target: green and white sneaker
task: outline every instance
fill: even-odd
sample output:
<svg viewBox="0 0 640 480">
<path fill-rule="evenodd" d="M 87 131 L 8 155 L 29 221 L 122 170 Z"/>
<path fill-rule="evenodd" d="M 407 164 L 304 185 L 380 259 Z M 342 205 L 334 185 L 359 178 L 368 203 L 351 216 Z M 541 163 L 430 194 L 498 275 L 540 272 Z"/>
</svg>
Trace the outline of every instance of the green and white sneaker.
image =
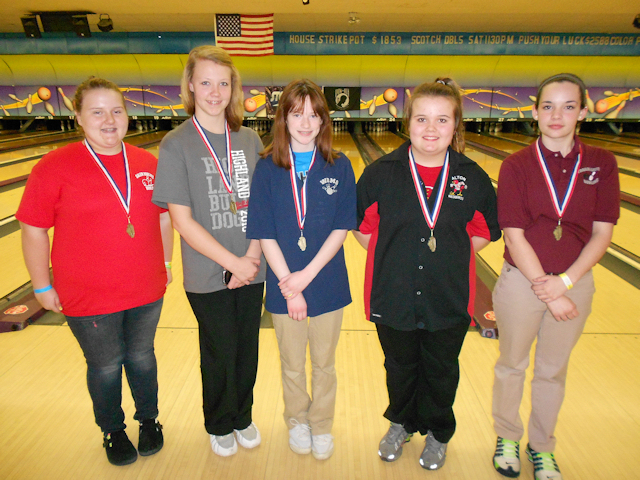
<svg viewBox="0 0 640 480">
<path fill-rule="evenodd" d="M 528 443 L 526 451 L 530 460 L 534 466 L 534 475 L 536 480 L 562 480 L 562 476 L 561 474 L 553 453 L 549 452 L 538 452 L 532 449 Z"/>
<path fill-rule="evenodd" d="M 511 478 L 519 477 L 521 466 L 519 455 L 519 442 L 508 440 L 498 436 L 496 448 L 493 460 L 495 469 L 502 475 Z"/>
</svg>

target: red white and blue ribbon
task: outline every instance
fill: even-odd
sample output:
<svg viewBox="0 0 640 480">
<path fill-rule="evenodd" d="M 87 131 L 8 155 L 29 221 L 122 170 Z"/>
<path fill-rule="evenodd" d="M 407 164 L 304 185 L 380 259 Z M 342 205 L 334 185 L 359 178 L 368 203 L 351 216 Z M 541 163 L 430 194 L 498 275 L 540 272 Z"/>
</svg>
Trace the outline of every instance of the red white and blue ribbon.
<svg viewBox="0 0 640 480">
<path fill-rule="evenodd" d="M 290 162 L 291 164 L 290 175 L 292 191 L 294 200 L 298 225 L 302 234 L 306 217 L 307 207 L 307 198 L 306 191 L 308 176 L 308 174 L 303 181 L 302 187 L 299 194 L 297 182 L 297 176 L 295 166 L 295 159 L 291 148 L 289 145 Z M 314 147 L 312 158 L 308 171 L 310 172 L 316 160 L 316 147 Z"/>
<path fill-rule="evenodd" d="M 423 214 L 426 221 L 433 234 L 441 208 L 448 180 L 449 172 L 449 152 L 447 152 L 443 166 L 439 176 L 440 181 L 440 185 L 432 212 L 429 209 L 425 190 L 422 186 L 421 179 L 417 169 L 415 160 L 410 145 L 409 147 L 409 160 L 410 168 L 415 187 Z"/>
<path fill-rule="evenodd" d="M 83 143 L 97 165 L 101 170 L 114 191 L 125 212 L 130 224 L 130 210 L 131 190 L 130 171 L 128 159 L 124 143 L 122 141 L 122 151 L 124 159 L 125 172 L 126 176 L 126 199 L 120 190 L 114 179 L 91 146 L 85 138 Z"/>
<path fill-rule="evenodd" d="M 565 211 L 574 192 L 581 163 L 582 153 L 582 149 L 581 146 L 576 160 L 567 190 L 561 203 L 559 202 L 557 190 L 554 182 L 549 172 L 544 156 L 540 147 L 540 138 L 536 142 L 536 148 L 537 158 L 542 171 L 556 212 L 560 220 L 561 220 Z"/>
<path fill-rule="evenodd" d="M 212 157 L 226 189 L 233 201 L 233 192 L 232 175 L 233 169 L 232 154 L 230 136 L 230 129 L 226 120 L 224 128 L 225 134 L 225 142 L 227 153 L 227 170 L 228 174 L 223 170 L 221 162 L 203 129 L 199 123 L 195 115 L 192 118 L 194 125 L 205 145 Z"/>
</svg>

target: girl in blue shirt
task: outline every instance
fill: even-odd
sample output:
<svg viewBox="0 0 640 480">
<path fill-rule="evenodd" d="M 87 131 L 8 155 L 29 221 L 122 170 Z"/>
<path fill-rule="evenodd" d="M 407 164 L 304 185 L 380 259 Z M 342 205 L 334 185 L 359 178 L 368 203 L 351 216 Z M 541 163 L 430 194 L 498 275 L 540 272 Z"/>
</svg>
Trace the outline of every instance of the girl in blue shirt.
<svg viewBox="0 0 640 480">
<path fill-rule="evenodd" d="M 285 409 L 284 418 L 290 433 L 290 448 L 298 454 L 312 453 L 316 459 L 328 459 L 333 453 L 332 427 L 337 386 L 335 367 L 335 354 L 342 321 L 343 308 L 351 302 L 343 246 L 348 231 L 356 227 L 355 180 L 350 162 L 344 155 L 333 152 L 331 121 L 325 97 L 319 87 L 309 80 L 296 80 L 288 85 L 281 96 L 273 127 L 273 143 L 266 148 L 256 168 L 252 183 L 247 232 L 247 238 L 258 239 L 268 262 L 266 308 L 272 315 L 280 351 Z M 305 368 L 307 343 L 311 354 L 313 401 L 307 392 Z"/>
</svg>

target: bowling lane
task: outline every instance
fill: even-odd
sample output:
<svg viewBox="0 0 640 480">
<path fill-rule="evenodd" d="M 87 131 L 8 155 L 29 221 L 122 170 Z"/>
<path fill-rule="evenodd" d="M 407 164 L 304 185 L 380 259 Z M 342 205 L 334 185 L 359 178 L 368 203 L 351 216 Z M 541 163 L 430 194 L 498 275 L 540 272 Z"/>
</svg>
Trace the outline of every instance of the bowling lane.
<svg viewBox="0 0 640 480">
<path fill-rule="evenodd" d="M 0 143 L 0 151 L 14 150 L 23 148 L 34 147 L 46 143 L 53 143 L 63 141 L 73 141 L 79 139 L 81 135 L 78 131 L 72 131 L 68 132 L 63 132 L 52 135 L 42 136 L 37 135 L 14 139 Z"/>
<path fill-rule="evenodd" d="M 401 144 L 405 142 L 403 138 L 399 136 L 395 133 L 388 131 L 384 131 L 380 132 L 367 132 L 371 139 L 379 145 L 387 154 L 398 148 Z"/>
<path fill-rule="evenodd" d="M 616 144 L 624 144 L 640 148 L 640 137 L 635 137 L 619 135 L 618 136 L 614 135 L 605 134 L 597 133 L 585 133 L 580 135 L 581 136 L 590 137 L 599 140 L 607 142 L 612 142 Z"/>
<path fill-rule="evenodd" d="M 619 143 L 605 139 L 598 139 L 593 137 L 592 134 L 584 134 L 588 136 L 584 136 L 580 135 L 581 140 L 586 144 L 603 148 L 610 150 L 622 155 L 627 154 L 635 155 L 640 157 L 640 145 L 631 145 Z"/>
<path fill-rule="evenodd" d="M 349 132 L 342 131 L 333 133 L 333 147 L 344 154 L 350 159 L 354 172 L 357 181 L 366 166 Z"/>
<path fill-rule="evenodd" d="M 24 186 L 21 186 L 13 188 L 0 192 L 0 221 L 15 214 L 17 210 L 22 196 L 24 191 Z"/>
<path fill-rule="evenodd" d="M 466 131 L 465 136 L 465 140 L 476 142 L 489 147 L 499 150 L 508 154 L 513 154 L 524 148 L 524 146 L 493 136 L 488 136 Z"/>
<path fill-rule="evenodd" d="M 496 137 L 501 138 L 508 139 L 528 144 L 532 143 L 538 138 L 527 135 L 518 133 L 498 132 L 491 134 Z"/>
</svg>

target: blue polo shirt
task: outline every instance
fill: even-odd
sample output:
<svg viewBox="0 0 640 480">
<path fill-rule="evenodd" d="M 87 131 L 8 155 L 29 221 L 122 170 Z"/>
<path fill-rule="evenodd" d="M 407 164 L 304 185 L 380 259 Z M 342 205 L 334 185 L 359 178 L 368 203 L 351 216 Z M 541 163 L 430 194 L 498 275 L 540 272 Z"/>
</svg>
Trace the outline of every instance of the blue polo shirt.
<svg viewBox="0 0 640 480">
<path fill-rule="evenodd" d="M 341 153 L 331 166 L 319 154 L 308 174 L 307 181 L 307 211 L 304 229 L 307 247 L 303 252 L 298 246 L 299 232 L 289 170 L 276 166 L 270 156 L 259 161 L 254 172 L 251 187 L 251 201 L 248 214 L 247 239 L 276 239 L 291 272 L 302 270 L 316 255 L 331 232 L 338 229 L 350 230 L 356 228 L 356 202 L 355 179 L 350 161 Z M 307 305 L 308 316 L 313 317 L 342 308 L 351 302 L 351 298 L 343 247 L 336 254 L 319 273 L 303 292 Z M 287 306 L 278 286 L 278 280 L 269 266 L 267 270 L 266 308 L 270 313 L 287 314 Z"/>
</svg>

